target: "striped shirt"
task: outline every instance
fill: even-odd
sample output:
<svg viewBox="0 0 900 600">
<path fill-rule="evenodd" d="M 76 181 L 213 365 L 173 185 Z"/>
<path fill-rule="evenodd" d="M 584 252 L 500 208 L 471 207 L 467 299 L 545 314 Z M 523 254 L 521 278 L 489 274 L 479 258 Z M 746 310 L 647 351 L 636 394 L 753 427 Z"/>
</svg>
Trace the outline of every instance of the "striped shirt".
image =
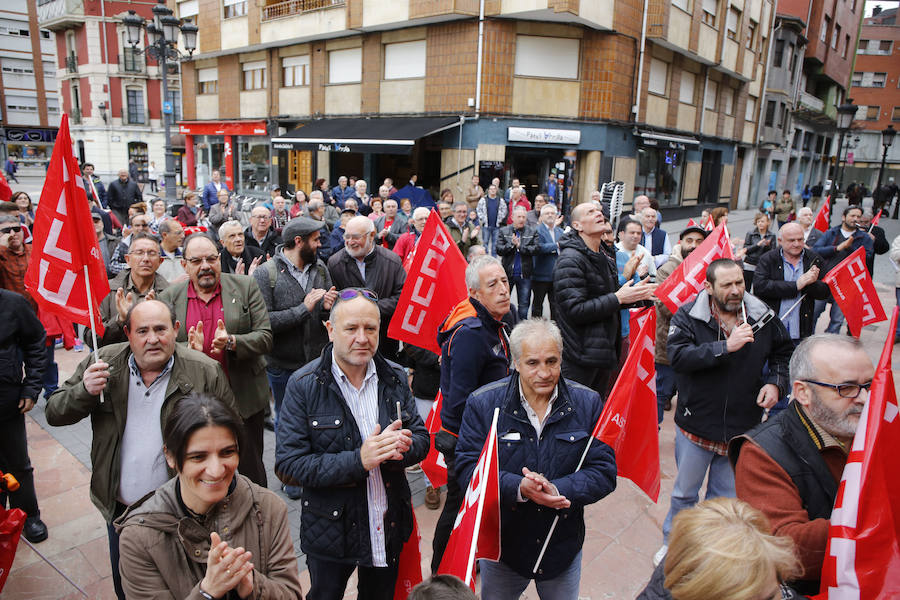
<svg viewBox="0 0 900 600">
<path fill-rule="evenodd" d="M 378 381 L 374 361 L 370 359 L 361 388 L 357 389 L 349 380 L 339 367 L 335 356 L 332 351 L 332 374 L 357 424 L 361 438 L 365 441 L 378 423 Z M 386 555 L 384 519 L 387 508 L 387 496 L 380 468 L 370 470 L 366 481 L 370 542 L 372 553 L 373 567 L 387 567 Z"/>
</svg>

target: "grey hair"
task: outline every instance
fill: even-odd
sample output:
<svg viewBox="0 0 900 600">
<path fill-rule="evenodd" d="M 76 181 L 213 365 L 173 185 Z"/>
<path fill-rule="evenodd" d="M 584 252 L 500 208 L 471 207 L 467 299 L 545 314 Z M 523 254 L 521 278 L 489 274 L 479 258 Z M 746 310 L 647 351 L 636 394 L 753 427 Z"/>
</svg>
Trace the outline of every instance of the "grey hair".
<svg viewBox="0 0 900 600">
<path fill-rule="evenodd" d="M 412 218 L 414 220 L 424 213 L 424 217 L 426 218 L 430 215 L 431 209 L 426 207 L 417 207 L 413 212 Z"/>
<path fill-rule="evenodd" d="M 474 255 L 478 254 L 480 256 L 485 254 L 482 253 L 486 253 L 484 245 L 472 245 L 469 249 L 466 256 L 467 262 L 471 262 Z"/>
<path fill-rule="evenodd" d="M 513 214 L 520 213 L 518 212 L 523 212 L 527 214 L 528 210 L 524 206 L 518 205 L 513 208 Z"/>
<path fill-rule="evenodd" d="M 560 330 L 554 322 L 540 318 L 533 317 L 516 325 L 509 336 L 512 358 L 515 362 L 522 356 L 522 344 L 527 340 L 544 340 L 549 339 L 555 342 L 560 353 L 562 353 L 563 347 L 563 342 Z"/>
<path fill-rule="evenodd" d="M 314 200 L 324 201 L 324 195 L 322 191 L 320 190 L 314 190 L 310 192 L 309 197 L 310 202 Z"/>
<path fill-rule="evenodd" d="M 495 265 L 502 267 L 501 261 L 494 256 L 486 255 L 477 258 L 467 266 L 465 274 L 466 285 L 469 290 L 480 290 L 480 272 L 484 269 L 490 266 Z"/>
<path fill-rule="evenodd" d="M 551 212 L 556 213 L 558 212 L 556 206 L 553 204 L 550 203 L 546 204 L 542 207 L 540 213 L 542 217 L 546 214 Z"/>
<path fill-rule="evenodd" d="M 16 216 L 8 214 L 0 214 L 0 223 L 14 223 L 18 225 L 21 225 L 20 219 Z"/>
<path fill-rule="evenodd" d="M 231 219 L 225 222 L 220 226 L 217 232 L 220 240 L 225 239 L 226 231 L 233 228 L 237 225 L 237 229 L 244 230 L 239 221 Z"/>
<path fill-rule="evenodd" d="M 806 338 L 795 349 L 790 360 L 789 367 L 791 384 L 798 380 L 813 379 L 818 376 L 812 360 L 812 354 L 817 346 L 826 344 L 843 345 L 853 350 L 864 350 L 863 344 L 858 338 L 829 333 L 821 333 Z"/>
</svg>

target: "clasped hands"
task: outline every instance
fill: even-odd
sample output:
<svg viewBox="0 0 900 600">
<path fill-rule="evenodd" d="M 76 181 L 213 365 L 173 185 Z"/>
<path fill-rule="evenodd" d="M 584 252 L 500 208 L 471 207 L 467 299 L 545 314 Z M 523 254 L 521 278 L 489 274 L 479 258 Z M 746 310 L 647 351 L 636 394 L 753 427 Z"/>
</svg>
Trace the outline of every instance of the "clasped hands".
<svg viewBox="0 0 900 600">
<path fill-rule="evenodd" d="M 207 560 L 206 574 L 200 583 L 200 588 L 205 592 L 215 598 L 222 598 L 230 591 L 234 589 L 241 598 L 249 597 L 253 591 L 253 572 L 252 553 L 241 547 L 235 548 L 230 547 L 228 543 L 223 541 L 217 533 L 213 532 L 210 537 L 211 545 Z"/>
<path fill-rule="evenodd" d="M 544 506 L 555 509 L 564 509 L 571 507 L 571 502 L 564 496 L 560 495 L 557 487 L 553 484 L 542 474 L 531 471 L 527 467 L 523 467 L 522 472 L 524 476 L 519 485 L 519 491 L 522 497 Z"/>
<path fill-rule="evenodd" d="M 402 421 L 398 419 L 392 422 L 382 433 L 380 424 L 376 424 L 371 435 L 364 441 L 360 449 L 360 457 L 364 468 L 369 472 L 384 462 L 390 460 L 403 460 L 403 455 L 412 447 L 412 434 L 410 430 L 402 428 Z"/>
</svg>

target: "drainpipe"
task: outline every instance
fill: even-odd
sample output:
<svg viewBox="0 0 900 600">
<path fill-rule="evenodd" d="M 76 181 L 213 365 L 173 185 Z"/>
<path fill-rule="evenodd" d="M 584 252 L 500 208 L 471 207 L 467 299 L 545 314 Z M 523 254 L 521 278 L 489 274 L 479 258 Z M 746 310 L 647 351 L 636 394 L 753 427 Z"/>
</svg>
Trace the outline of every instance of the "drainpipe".
<svg viewBox="0 0 900 600">
<path fill-rule="evenodd" d="M 480 0 L 478 33 L 477 54 L 476 80 L 475 101 L 475 115 L 477 119 L 480 112 L 481 104 L 482 71 L 483 53 L 484 21 L 484 10 L 485 0 Z"/>
<path fill-rule="evenodd" d="M 461 157 L 462 135 L 463 126 L 465 122 L 465 116 L 460 114 L 459 131 L 458 151 L 457 156 L 457 182 L 456 186 L 458 191 L 461 192 L 463 191 L 461 187 L 460 180 L 461 175 L 460 171 L 461 167 Z M 473 170 L 477 171 L 474 167 L 474 160 L 473 163 Z"/>
<path fill-rule="evenodd" d="M 634 121 L 636 124 L 639 120 L 639 113 L 641 100 L 642 82 L 642 78 L 644 63 L 644 58 L 646 42 L 647 24 L 648 0 L 644 0 L 643 5 L 641 34 L 638 63 L 637 86 L 637 91 L 635 97 L 635 102 L 633 106 Z"/>
</svg>

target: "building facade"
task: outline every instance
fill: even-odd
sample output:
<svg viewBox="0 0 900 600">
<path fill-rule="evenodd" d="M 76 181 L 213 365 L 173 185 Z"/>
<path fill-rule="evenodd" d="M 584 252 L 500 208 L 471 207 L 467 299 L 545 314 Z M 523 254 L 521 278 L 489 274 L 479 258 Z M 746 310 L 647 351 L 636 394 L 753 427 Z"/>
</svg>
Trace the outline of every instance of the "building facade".
<svg viewBox="0 0 900 600">
<path fill-rule="evenodd" d="M 121 19 L 131 9 L 147 20 L 151 18 L 152 3 L 100 0 L 91 3 L 78 0 L 37 0 L 37 13 L 40 26 L 52 31 L 55 37 L 56 73 L 63 110 L 69 114 L 76 155 L 79 161 L 93 163 L 97 174 L 106 179 L 114 177 L 118 170 L 128 168 L 131 160 L 137 165 L 140 181 L 146 181 L 150 163 L 154 163 L 161 182 L 165 164 L 162 107 L 166 99 L 173 104 L 175 120 L 180 119 L 181 102 L 179 64 L 169 65 L 169 98 L 163 99 L 159 64 L 142 51 L 147 47 L 146 36 L 136 49 L 129 46 Z M 176 154 L 176 178 L 180 180 L 180 161 L 184 145 L 183 138 L 173 138 Z"/>
<path fill-rule="evenodd" d="M 643 0 L 575 2 L 568 0 L 318 0 L 271 2 L 260 0 L 186 0 L 175 3 L 177 17 L 195 21 L 200 30 L 195 59 L 182 65 L 183 119 L 179 128 L 186 138 L 185 175 L 191 187 L 201 186 L 213 168 L 222 168 L 230 186 L 243 193 L 262 194 L 275 182 L 308 191 L 318 177 L 335 184 L 339 174 L 366 178 L 371 192 L 388 176 L 400 187 L 411 177 L 435 194 L 448 188 L 461 200 L 474 174 L 484 183 L 497 176 L 504 187 L 515 177 L 525 186 L 529 197 L 555 187 L 559 201 L 581 201 L 606 180 L 625 182 L 627 203 L 636 194 L 647 193 L 668 209 L 737 203 L 744 159 L 756 140 L 756 125 L 774 7 L 770 0 L 649 0 L 646 15 Z"/>
<path fill-rule="evenodd" d="M 5 161 L 8 156 L 16 157 L 21 175 L 29 174 L 42 175 L 51 155 L 60 117 L 60 106 L 56 84 L 55 48 L 50 31 L 40 28 L 34 0 L 5 0 L 0 12 L 0 111 L 0 160 Z"/>
</svg>

